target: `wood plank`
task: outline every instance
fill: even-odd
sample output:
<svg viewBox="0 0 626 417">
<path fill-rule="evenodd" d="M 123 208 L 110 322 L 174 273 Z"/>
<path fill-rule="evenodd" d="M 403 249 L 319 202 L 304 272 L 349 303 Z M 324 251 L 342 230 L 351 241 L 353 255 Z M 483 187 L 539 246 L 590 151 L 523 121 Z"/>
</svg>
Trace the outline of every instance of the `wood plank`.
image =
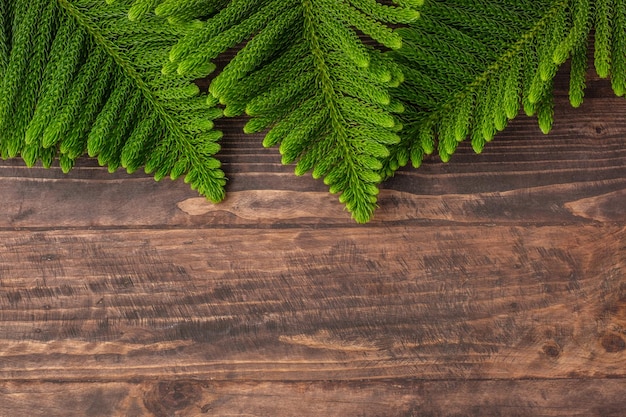
<svg viewBox="0 0 626 417">
<path fill-rule="evenodd" d="M 384 378 L 450 379 L 626 377 L 626 229 L 621 225 L 591 225 L 557 226 L 505 226 L 373 227 L 256 229 L 90 230 L 0 232 L 0 380 L 123 380 L 169 376 L 223 380 L 338 380 Z"/>
<path fill-rule="evenodd" d="M 267 416 L 277 417 L 297 415 L 301 417 L 337 416 L 386 417 L 557 417 L 621 417 L 626 406 L 626 385 L 623 379 L 605 380 L 557 380 L 463 381 L 317 382 L 226 382 L 182 380 L 95 383 L 9 382 L 0 384 L 0 416 L 54 417 L 115 416 L 135 417 L 144 416 L 166 417 L 216 416 Z"/>
<path fill-rule="evenodd" d="M 487 146 L 481 155 L 475 155 L 468 143 L 463 143 L 447 165 L 435 157 L 429 158 L 420 169 L 404 168 L 383 185 L 378 209 L 372 224 L 408 222 L 431 225 L 445 223 L 546 224 L 591 224 L 595 222 L 626 222 L 626 172 L 626 100 L 613 96 L 608 81 L 591 79 L 587 99 L 579 109 L 571 109 L 561 85 L 556 104 L 556 121 L 551 135 L 541 135 L 534 119 L 521 116 Z M 293 175 L 291 166 L 281 166 L 277 149 L 262 149 L 260 135 L 245 136 L 239 132 L 243 119 L 221 121 L 220 125 L 226 132 L 220 157 L 229 180 L 226 200 L 216 206 L 201 198 L 182 181 L 165 180 L 158 183 L 142 172 L 129 175 L 121 170 L 112 175 L 92 160 L 83 159 L 68 176 L 58 169 L 26 168 L 20 160 L 0 161 L 0 190 L 5 202 L 0 219 L 0 228 L 169 227 L 213 227 L 236 226 L 275 227 L 301 225 L 354 225 L 349 215 L 320 181 Z M 558 80 L 566 80 L 565 73 Z"/>
</svg>

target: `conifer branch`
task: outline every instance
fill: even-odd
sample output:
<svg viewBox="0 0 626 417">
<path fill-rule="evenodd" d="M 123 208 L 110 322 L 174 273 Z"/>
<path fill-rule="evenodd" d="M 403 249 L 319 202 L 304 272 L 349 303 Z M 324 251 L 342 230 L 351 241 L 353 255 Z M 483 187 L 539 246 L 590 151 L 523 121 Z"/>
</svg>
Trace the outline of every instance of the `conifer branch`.
<svg viewBox="0 0 626 417">
<path fill-rule="evenodd" d="M 624 92 L 626 69 L 624 65 L 626 24 L 624 0 L 556 0 L 545 2 L 530 0 L 484 0 L 479 2 L 463 0 L 429 0 L 421 11 L 423 17 L 399 32 L 404 38 L 403 48 L 391 54 L 406 75 L 406 82 L 395 91 L 407 109 L 401 117 L 405 127 L 401 133 L 402 141 L 385 163 L 383 174 L 387 178 L 399 167 L 411 161 L 415 168 L 421 164 L 423 156 L 437 149 L 442 161 L 448 161 L 461 141 L 470 138 L 473 148 L 477 153 L 518 114 L 521 106 L 528 116 L 536 115 L 541 131 L 550 132 L 554 116 L 552 92 L 552 82 L 560 65 L 571 57 L 570 88 L 570 103 L 576 107 L 582 103 L 587 67 L 587 48 L 590 31 L 595 28 L 595 66 L 600 77 L 611 76 L 615 93 L 621 96 Z"/>
<path fill-rule="evenodd" d="M 215 67 L 211 60 L 242 42 L 246 44 L 211 83 L 209 90 L 215 101 L 225 106 L 224 114 L 231 117 L 245 113 L 252 117 L 243 130 L 248 133 L 267 131 L 263 144 L 267 146 L 279 145 L 283 164 L 296 163 L 296 175 L 312 172 L 314 178 L 323 178 L 332 193 L 336 193 L 358 222 L 368 222 L 376 206 L 381 163 L 389 154 L 387 147 L 398 142 L 397 132 L 401 127 L 394 115 L 403 109 L 399 102 L 390 98 L 389 89 L 401 83 L 402 75 L 394 63 L 375 49 L 363 43 L 355 30 L 359 30 L 380 44 L 392 49 L 401 47 L 401 37 L 387 25 L 391 23 L 407 23 L 416 19 L 419 13 L 407 6 L 415 6 L 419 1 L 398 1 L 400 6 L 384 5 L 374 0 L 233 0 L 227 4 L 207 1 L 208 11 L 192 16 L 187 12 L 193 8 L 193 0 L 184 0 L 179 5 L 180 12 L 165 11 L 166 1 L 157 6 L 156 13 L 177 21 L 192 21 L 191 25 L 197 25 L 196 17 L 210 16 L 171 49 L 170 62 L 163 70 L 182 74 L 200 69 L 209 74 Z"/>
<path fill-rule="evenodd" d="M 142 166 L 158 179 L 168 175 L 174 178 L 181 175 L 199 192 L 216 202 L 223 198 L 225 179 L 218 162 L 213 156 L 219 149 L 220 132 L 213 130 L 212 120 L 220 116 L 221 111 L 207 104 L 192 81 L 194 76 L 166 76 L 161 73 L 162 63 L 166 61 L 170 48 L 186 33 L 183 27 L 165 24 L 155 17 L 147 18 L 139 26 L 127 19 L 131 1 L 119 1 L 111 7 L 100 0 L 11 0 L 2 2 L 0 13 L 0 69 L 3 75 L 0 87 L 0 151 L 3 157 L 21 156 L 30 167 L 39 159 L 48 168 L 57 155 L 64 171 L 70 171 L 76 158 L 87 152 L 112 171 L 121 166 L 132 172 Z"/>
</svg>

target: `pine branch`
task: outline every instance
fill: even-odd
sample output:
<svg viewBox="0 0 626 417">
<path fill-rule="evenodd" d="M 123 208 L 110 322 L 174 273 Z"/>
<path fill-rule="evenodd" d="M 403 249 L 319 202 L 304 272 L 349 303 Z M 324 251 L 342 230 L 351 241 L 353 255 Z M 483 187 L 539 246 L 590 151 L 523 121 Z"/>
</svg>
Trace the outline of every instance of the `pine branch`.
<svg viewBox="0 0 626 417">
<path fill-rule="evenodd" d="M 192 81 L 195 76 L 164 76 L 161 72 L 162 63 L 166 62 L 169 50 L 186 33 L 182 27 L 165 24 L 156 18 L 147 18 L 139 26 L 126 18 L 131 1 L 121 1 L 110 7 L 100 0 L 3 0 L 0 12 L 0 70 L 3 78 L 0 87 L 0 151 L 3 157 L 21 156 L 30 167 L 39 160 L 48 168 L 58 154 L 61 168 L 66 172 L 71 169 L 76 158 L 87 152 L 112 171 L 122 165 L 130 173 L 143 166 L 158 179 L 168 175 L 174 178 L 184 174 L 186 182 L 213 201 L 223 199 L 224 175 L 213 155 L 219 150 L 218 140 L 222 134 L 214 130 L 212 121 L 222 113 L 208 104 Z"/>
<path fill-rule="evenodd" d="M 424 6 L 421 19 L 399 31 L 404 39 L 403 47 L 392 55 L 407 78 L 397 91 L 397 97 L 405 104 L 406 110 L 402 117 L 405 128 L 401 134 L 402 140 L 385 164 L 384 175 L 388 176 L 410 160 L 415 167 L 420 166 L 424 154 L 431 154 L 437 148 L 442 161 L 448 161 L 461 141 L 470 138 L 473 148 L 477 153 L 520 112 L 520 105 L 527 115 L 536 115 L 541 129 L 545 134 L 550 131 L 553 119 L 552 82 L 559 66 L 571 56 L 570 101 L 576 107 L 582 102 L 587 64 L 587 40 L 594 20 L 600 37 L 596 42 L 596 64 L 601 75 L 608 75 L 611 58 L 620 61 L 614 83 L 616 94 L 623 90 L 624 59 L 623 33 L 618 37 L 607 22 L 619 22 L 623 17 L 623 7 L 613 15 L 608 14 L 614 1 L 598 0 L 593 4 L 588 0 L 555 0 L 546 2 L 531 0 L 430 0 Z M 615 27 L 625 28 L 622 19 Z"/>
<path fill-rule="evenodd" d="M 296 163 L 296 175 L 312 171 L 314 178 L 323 178 L 332 193 L 337 193 L 359 223 L 369 220 L 376 206 L 382 160 L 389 156 L 388 146 L 399 141 L 397 132 L 401 127 L 394 114 L 402 111 L 401 103 L 390 98 L 389 89 L 401 83 L 402 75 L 395 64 L 377 50 L 363 43 L 355 30 L 360 31 L 386 47 L 396 49 L 402 44 L 399 35 L 387 26 L 392 23 L 408 23 L 419 15 L 409 7 L 418 4 L 416 0 L 395 1 L 399 6 L 384 5 L 374 0 L 234 0 L 227 3 L 205 0 L 206 9 L 198 9 L 196 0 L 182 0 L 178 2 L 166 1 L 157 6 L 155 13 L 176 22 L 189 21 L 195 28 L 202 16 L 210 16 L 171 49 L 170 62 L 163 70 L 187 75 L 188 71 L 203 71 L 208 74 L 216 67 L 211 61 L 230 48 L 242 43 L 246 44 L 211 83 L 209 89 L 213 98 L 225 106 L 224 115 L 233 116 L 245 113 L 252 117 L 243 130 L 248 133 L 268 131 L 263 142 L 265 146 L 279 145 L 283 164 Z M 149 1 L 138 0 L 133 7 L 140 8 Z"/>
</svg>

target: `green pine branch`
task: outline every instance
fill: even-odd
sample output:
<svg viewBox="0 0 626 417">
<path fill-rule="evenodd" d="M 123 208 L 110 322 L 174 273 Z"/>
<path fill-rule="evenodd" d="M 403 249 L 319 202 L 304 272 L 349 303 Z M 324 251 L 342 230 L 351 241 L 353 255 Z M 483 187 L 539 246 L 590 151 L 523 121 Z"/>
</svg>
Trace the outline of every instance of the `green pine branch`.
<svg viewBox="0 0 626 417">
<path fill-rule="evenodd" d="M 216 202 L 223 198 L 225 179 L 219 163 L 213 156 L 219 149 L 220 132 L 213 130 L 212 120 L 221 115 L 221 111 L 208 105 L 193 82 L 193 73 L 186 77 L 162 75 L 161 69 L 170 49 L 185 33 L 182 27 L 164 24 L 159 19 L 151 18 L 137 25 L 126 18 L 130 1 L 121 1 L 110 7 L 100 0 L 5 0 L 1 2 L 0 69 L 2 80 L 0 87 L 0 152 L 4 158 L 20 155 L 30 167 L 39 159 L 47 168 L 57 156 L 63 171 L 69 171 L 77 158 L 87 152 L 112 171 L 121 166 L 132 172 L 143 166 L 158 179 L 168 175 L 174 178 L 183 174 L 192 187 Z"/>
<path fill-rule="evenodd" d="M 553 80 L 559 66 L 569 58 L 571 62 L 569 98 L 575 108 L 582 103 L 587 69 L 587 50 L 591 30 L 595 29 L 595 65 L 599 76 L 611 76 L 614 90 L 619 96 L 624 94 L 626 70 L 625 60 L 626 6 L 625 0 L 554 0 L 550 1 L 520 0 L 428 0 L 422 10 L 422 18 L 399 31 L 404 40 L 403 48 L 392 54 L 407 79 L 395 93 L 407 108 L 401 117 L 404 125 L 401 144 L 393 149 L 391 157 L 385 162 L 384 177 L 390 176 L 399 167 L 411 161 L 414 167 L 420 166 L 424 155 L 437 151 L 443 161 L 448 161 L 460 142 L 468 138 L 477 153 L 522 110 L 529 116 L 535 115 L 542 131 L 548 134 L 553 124 Z"/>
<path fill-rule="evenodd" d="M 312 172 L 314 178 L 323 178 L 332 193 L 337 193 L 359 223 L 369 220 L 376 206 L 382 161 L 389 156 L 388 146 L 399 142 L 398 132 L 401 126 L 394 115 L 403 109 L 401 104 L 390 97 L 389 89 L 401 83 L 402 75 L 395 64 L 377 50 L 364 44 L 356 32 L 361 32 L 387 48 L 396 49 L 401 46 L 401 37 L 387 25 L 394 23 L 407 23 L 417 19 L 418 13 L 409 7 L 418 4 L 415 0 L 396 1 L 396 6 L 383 5 L 374 0 L 233 0 L 227 3 L 216 1 L 204 1 L 205 8 L 199 8 L 196 0 L 164 1 L 156 7 L 156 14 L 175 22 L 190 21 L 194 29 L 170 50 L 170 63 L 163 68 L 166 73 L 212 72 L 216 66 L 211 61 L 237 44 L 247 43 L 211 82 L 209 90 L 214 100 L 225 106 L 224 114 L 231 117 L 245 113 L 252 117 L 243 130 L 248 133 L 267 131 L 263 144 L 268 147 L 278 145 L 284 164 L 296 162 L 296 175 Z M 132 8 L 146 13 L 153 1 L 137 0 Z M 198 24 L 200 18 L 209 15 L 207 19 Z M 133 14 L 137 20 L 142 14 Z"/>
</svg>

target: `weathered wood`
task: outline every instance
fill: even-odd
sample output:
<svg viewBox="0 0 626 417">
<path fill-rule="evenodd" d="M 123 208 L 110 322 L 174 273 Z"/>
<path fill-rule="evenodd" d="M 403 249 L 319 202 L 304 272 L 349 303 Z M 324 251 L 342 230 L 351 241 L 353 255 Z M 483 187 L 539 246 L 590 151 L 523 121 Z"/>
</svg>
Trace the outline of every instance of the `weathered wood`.
<svg viewBox="0 0 626 417">
<path fill-rule="evenodd" d="M 626 376 L 626 283 L 625 229 L 621 226 L 578 225 L 566 226 L 462 226 L 410 227 L 405 226 L 266 230 L 261 229 L 50 231 L 0 232 L 0 240 L 5 249 L 0 262 L 2 289 L 0 300 L 0 379 L 126 379 L 177 374 L 220 379 L 297 380 L 383 378 L 545 378 Z"/>
<path fill-rule="evenodd" d="M 378 210 L 371 225 L 392 222 L 407 222 L 434 225 L 441 223 L 562 224 L 626 221 L 626 116 L 626 101 L 613 95 L 606 80 L 591 81 L 587 99 L 579 109 L 572 109 L 562 93 L 557 97 L 555 126 L 550 135 L 542 135 L 534 119 L 521 116 L 487 145 L 482 155 L 475 155 L 468 144 L 463 142 L 449 164 L 443 164 L 434 156 L 417 169 L 404 168 L 383 185 Z M 19 159 L 0 163 L 0 191 L 5 202 L 0 220 L 0 228 L 131 227 L 220 227 L 241 226 L 268 227 L 318 225 L 355 225 L 335 196 L 330 195 L 324 185 L 308 176 L 296 177 L 291 166 L 281 166 L 277 149 L 263 149 L 260 135 L 243 136 L 239 131 L 242 122 L 220 126 L 226 131 L 221 157 L 229 180 L 226 202 L 215 205 L 200 197 L 182 181 L 164 180 L 158 183 L 143 173 L 128 175 L 122 170 L 112 175 L 92 160 L 82 160 L 74 171 L 65 176 L 59 169 L 25 168 Z"/>
<path fill-rule="evenodd" d="M 30 383 L 16 382 L 0 383 L 0 416 L 54 417 L 115 416 L 135 417 L 144 416 L 166 417 L 226 416 L 258 416 L 341 417 L 350 416 L 373 417 L 512 417 L 521 416 L 544 417 L 623 417 L 625 403 L 626 385 L 623 380 L 558 380 L 458 381 L 414 381 L 300 382 L 294 383 L 272 382 L 241 382 L 235 383 L 189 380 L 173 380 L 153 382 L 67 383 Z"/>
</svg>

